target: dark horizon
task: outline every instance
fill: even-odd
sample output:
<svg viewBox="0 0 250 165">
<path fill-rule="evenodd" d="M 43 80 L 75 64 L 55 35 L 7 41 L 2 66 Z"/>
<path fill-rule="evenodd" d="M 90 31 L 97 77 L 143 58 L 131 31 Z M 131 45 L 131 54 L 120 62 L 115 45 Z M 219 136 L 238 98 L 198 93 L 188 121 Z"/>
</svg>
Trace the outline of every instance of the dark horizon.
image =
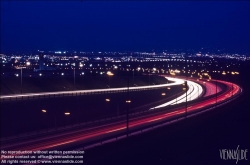
<svg viewBox="0 0 250 165">
<path fill-rule="evenodd" d="M 227 52 L 240 53 L 250 53 L 249 43 L 250 33 L 250 3 L 242 1 L 240 2 L 184 2 L 180 1 L 176 2 L 149 1 L 139 2 L 115 2 L 111 1 L 107 2 L 82 2 L 78 1 L 70 2 L 27 2 L 5 1 L 1 3 L 1 15 L 2 19 L 1 28 L 1 52 L 30 52 L 38 50 L 52 51 L 61 50 L 92 51 L 153 51 L 181 49 L 185 50 L 190 49 L 198 50 L 204 47 L 208 47 L 212 49 L 223 49 Z"/>
</svg>

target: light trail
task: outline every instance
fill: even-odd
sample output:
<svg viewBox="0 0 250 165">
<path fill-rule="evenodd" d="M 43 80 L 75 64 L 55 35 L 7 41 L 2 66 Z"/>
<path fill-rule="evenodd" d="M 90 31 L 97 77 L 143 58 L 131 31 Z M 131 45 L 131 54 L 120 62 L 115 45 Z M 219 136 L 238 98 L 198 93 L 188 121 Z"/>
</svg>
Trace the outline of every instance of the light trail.
<svg viewBox="0 0 250 165">
<path fill-rule="evenodd" d="M 76 134 L 73 133 L 69 135 L 58 138 L 44 140 L 38 141 L 34 143 L 30 143 L 26 142 L 25 146 L 20 146 L 20 143 L 16 143 L 16 145 L 12 145 L 12 147 L 5 146 L 1 146 L 1 149 L 10 150 L 12 149 L 17 150 L 28 150 L 32 151 L 41 150 L 45 150 L 71 143 L 85 140 L 89 140 L 94 137 L 95 141 L 97 137 L 101 138 L 105 135 L 113 134 L 125 130 L 126 128 L 125 120 L 123 120 L 123 123 L 114 123 L 111 125 L 96 129 L 95 127 L 86 132 L 79 132 Z M 129 123 L 129 127 L 130 129 L 147 124 L 155 124 L 155 122 L 160 121 L 171 120 L 175 117 L 180 117 L 184 115 L 187 109 L 184 108 L 180 108 L 171 112 L 167 112 L 160 114 L 147 114 L 143 116 L 137 117 L 133 117 Z M 224 103 L 224 100 L 230 100 L 233 96 L 241 93 L 242 89 L 238 85 L 223 81 L 217 81 L 228 86 L 225 92 L 221 93 L 217 96 L 217 103 Z M 216 105 L 216 98 L 214 97 L 195 103 L 188 107 L 187 112 L 189 114 L 200 110 L 200 108 L 210 107 Z"/>
<path fill-rule="evenodd" d="M 187 84 L 188 88 L 187 93 L 187 101 L 191 101 L 196 99 L 202 94 L 203 90 L 203 88 L 197 83 L 187 80 Z M 181 103 L 186 102 L 186 93 L 184 93 L 184 94 L 172 100 L 165 103 L 149 109 L 153 110 L 151 109 L 153 109 L 165 107 L 169 105 L 172 105 Z M 167 77 L 166 77 L 166 78 L 170 79 Z"/>
<path fill-rule="evenodd" d="M 66 91 L 50 92 L 32 93 L 21 94 L 5 95 L 1 95 L 0 98 L 1 99 L 20 98 L 25 97 L 42 96 L 47 96 L 64 95 L 74 95 L 83 94 L 94 93 L 120 91 L 127 91 L 127 87 L 122 87 L 120 88 L 114 88 L 102 89 L 84 90 Z M 129 89 L 130 91 L 148 89 L 159 88 L 168 87 L 172 86 L 179 85 L 183 84 L 185 82 L 181 79 L 177 78 L 168 77 L 168 80 L 173 81 L 175 81 L 172 83 L 156 85 L 145 86 L 129 87 Z"/>
<path fill-rule="evenodd" d="M 215 94 L 216 94 L 216 84 L 212 83 L 206 82 L 206 89 L 210 89 L 208 90 L 207 90 L 206 94 L 203 96 L 205 97 Z M 218 85 L 217 88 L 217 93 L 221 92 L 222 90 Z"/>
</svg>

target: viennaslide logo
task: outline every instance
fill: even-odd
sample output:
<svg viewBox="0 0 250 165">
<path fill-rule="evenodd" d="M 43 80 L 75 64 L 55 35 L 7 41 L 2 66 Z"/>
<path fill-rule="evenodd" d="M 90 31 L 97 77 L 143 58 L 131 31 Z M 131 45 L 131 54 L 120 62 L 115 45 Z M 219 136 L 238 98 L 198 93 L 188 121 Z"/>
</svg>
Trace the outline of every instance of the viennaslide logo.
<svg viewBox="0 0 250 165">
<path fill-rule="evenodd" d="M 247 154 L 248 150 L 246 149 L 239 149 L 239 144 L 236 149 L 222 149 L 218 150 L 220 151 L 220 158 L 223 160 L 234 160 L 236 161 L 236 165 L 237 164 L 239 160 L 248 160 L 247 158 Z"/>
</svg>

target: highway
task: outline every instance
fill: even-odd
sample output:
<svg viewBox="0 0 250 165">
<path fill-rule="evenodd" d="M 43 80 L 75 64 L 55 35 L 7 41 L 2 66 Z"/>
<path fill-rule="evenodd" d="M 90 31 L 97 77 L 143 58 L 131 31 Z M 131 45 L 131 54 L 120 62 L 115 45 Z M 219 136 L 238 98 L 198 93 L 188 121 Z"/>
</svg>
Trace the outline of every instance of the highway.
<svg viewBox="0 0 250 165">
<path fill-rule="evenodd" d="M 53 92 L 49 92 L 31 93 L 18 94 L 6 95 L 1 95 L 0 98 L 1 102 L 3 100 L 15 99 L 26 98 L 39 97 L 57 96 L 68 95 L 68 96 L 90 94 L 95 94 L 109 92 L 109 93 L 114 92 L 120 92 L 127 91 L 128 87 L 122 87 L 120 88 L 113 88 L 101 89 L 83 90 L 64 91 Z M 177 85 L 180 85 L 184 83 L 184 80 L 177 78 L 167 77 L 169 81 L 173 82 L 172 83 L 156 85 L 145 86 L 129 87 L 130 92 L 131 91 L 135 91 L 151 89 L 155 89 L 160 88 L 169 87 Z"/>
<path fill-rule="evenodd" d="M 187 101 L 191 101 L 196 99 L 201 96 L 201 95 L 203 92 L 203 88 L 197 83 L 187 80 L 187 84 L 188 88 L 187 93 Z M 169 105 L 172 105 L 181 103 L 186 102 L 186 93 L 184 93 L 184 94 L 170 101 L 155 107 L 151 108 L 152 109 L 165 107 Z M 185 87 L 184 85 L 183 87 Z"/>
<path fill-rule="evenodd" d="M 40 150 L 56 149 L 62 147 L 71 145 L 75 143 L 88 144 L 92 143 L 90 141 L 95 141 L 110 137 L 114 137 L 116 135 L 126 134 L 126 119 L 122 118 L 124 119 L 112 121 L 97 126 L 93 126 L 89 128 L 84 129 L 74 130 L 53 135 L 40 137 L 35 139 L 32 138 L 28 140 L 16 140 L 15 142 L 11 143 L 2 144 L 1 147 L 2 150 L 29 150 L 33 151 Z M 219 81 L 217 82 L 226 85 L 226 89 L 215 97 L 205 97 L 200 101 L 194 102 L 188 105 L 187 109 L 184 107 L 178 108 L 173 111 L 159 111 L 150 113 L 146 113 L 137 115 L 130 115 L 129 126 L 130 133 L 136 130 L 149 126 L 155 125 L 160 122 L 166 121 L 170 121 L 177 118 L 183 117 L 190 114 L 200 111 L 217 104 L 223 103 L 240 94 L 243 90 L 237 85 L 229 82 L 223 81 Z M 194 92 L 194 96 L 190 95 L 190 100 L 197 98 L 200 93 L 194 88 L 200 89 L 198 84 L 194 83 L 192 88 L 192 83 L 190 80 L 189 85 L 189 89 Z M 206 93 L 212 94 L 216 87 L 212 85 L 206 85 Z M 181 83 L 185 82 L 182 79 Z M 180 98 L 179 101 L 180 101 L 184 98 Z M 158 107 L 163 105 L 159 105 Z"/>
</svg>

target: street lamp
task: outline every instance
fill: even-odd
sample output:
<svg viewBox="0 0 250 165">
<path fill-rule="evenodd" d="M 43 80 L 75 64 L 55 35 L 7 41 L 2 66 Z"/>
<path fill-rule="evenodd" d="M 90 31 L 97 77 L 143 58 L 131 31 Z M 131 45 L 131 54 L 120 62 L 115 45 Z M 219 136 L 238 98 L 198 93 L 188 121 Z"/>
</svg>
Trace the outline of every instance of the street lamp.
<svg viewBox="0 0 250 165">
<path fill-rule="evenodd" d="M 47 113 L 47 110 L 43 109 L 42 108 L 42 113 L 45 114 Z M 46 124 L 47 129 L 48 129 L 48 125 Z M 45 117 L 41 117 L 45 119 L 47 119 Z M 47 122 L 45 120 L 43 121 Z M 46 116 L 47 116 L 47 115 L 46 114 Z M 42 121 L 42 123 L 43 123 L 43 122 Z"/>
<path fill-rule="evenodd" d="M 110 99 L 106 98 L 108 99 L 105 99 L 106 102 L 110 102 Z M 111 110 L 111 105 L 109 103 L 108 109 Z"/>
<path fill-rule="evenodd" d="M 231 86 L 232 90 L 231 89 L 232 93 L 232 98 L 233 96 L 233 90 L 234 88 L 232 80 L 233 75 L 237 74 L 235 73 L 237 72 L 231 72 L 231 82 L 232 88 Z"/>
<path fill-rule="evenodd" d="M 110 87 L 110 76 L 113 76 L 114 74 L 112 72 L 108 71 L 107 74 L 109 78 L 109 89 Z"/>
<path fill-rule="evenodd" d="M 205 84 L 206 86 L 206 82 L 202 82 Z"/>
<path fill-rule="evenodd" d="M 70 115 L 70 112 L 65 112 L 65 115 Z"/>
<path fill-rule="evenodd" d="M 186 118 L 187 116 L 187 79 L 185 82 L 185 88 L 182 89 L 185 89 L 186 93 Z"/>
<path fill-rule="evenodd" d="M 75 67 L 74 69 L 74 91 L 75 89 Z"/>
<path fill-rule="evenodd" d="M 55 129 L 57 129 L 57 117 L 55 113 Z M 42 110 L 43 113 L 47 113 L 47 110 L 43 109 Z"/>
<path fill-rule="evenodd" d="M 21 68 L 21 95 L 22 93 L 22 66 Z"/>
<path fill-rule="evenodd" d="M 70 112 L 65 112 L 65 114 L 64 112 L 65 116 L 69 116 L 70 114 Z M 67 125 L 67 124 L 66 123 L 66 125 Z M 66 126 L 65 125 L 65 127 L 66 127 Z"/>
<path fill-rule="evenodd" d="M 133 70 L 133 85 L 134 83 L 134 68 Z"/>
<path fill-rule="evenodd" d="M 150 71 L 148 71 L 149 73 L 148 72 L 149 78 L 149 86 L 150 84 Z"/>
<path fill-rule="evenodd" d="M 126 125 L 127 131 L 127 136 L 128 138 L 129 128 L 129 112 L 128 114 L 129 109 L 129 105 L 131 102 L 131 100 L 126 100 L 127 105 L 128 103 L 127 107 L 128 105 L 126 116 L 127 120 L 125 121 L 127 121 Z"/>
<path fill-rule="evenodd" d="M 21 71 L 21 95 L 22 93 L 22 69 L 23 67 L 22 66 L 20 67 Z M 25 63 L 27 67 L 28 66 L 30 65 L 30 62 L 27 62 Z"/>
</svg>

